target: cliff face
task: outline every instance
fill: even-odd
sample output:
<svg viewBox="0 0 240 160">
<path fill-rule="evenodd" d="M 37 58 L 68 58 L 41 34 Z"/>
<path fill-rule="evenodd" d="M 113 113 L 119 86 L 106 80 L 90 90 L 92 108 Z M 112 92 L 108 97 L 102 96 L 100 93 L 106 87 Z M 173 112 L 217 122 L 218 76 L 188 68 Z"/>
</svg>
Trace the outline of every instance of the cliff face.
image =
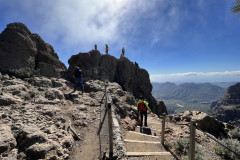
<svg viewBox="0 0 240 160">
<path fill-rule="evenodd" d="M 234 121 L 233 123 L 239 124 L 240 122 L 240 83 L 238 83 L 228 88 L 226 93 L 222 99 L 218 101 L 213 102 L 211 106 L 211 110 L 210 110 L 216 117 L 218 119 L 225 122 Z"/>
<path fill-rule="evenodd" d="M 100 54 L 100 52 L 96 50 L 93 50 L 87 53 L 80 53 L 71 57 L 68 62 L 69 64 L 69 68 L 67 74 L 68 79 L 73 80 L 72 76 L 74 71 L 74 66 L 79 66 L 82 71 L 83 71 L 84 81 L 95 79 L 103 80 L 107 79 L 111 82 L 116 82 L 121 85 L 124 90 L 133 93 L 134 96 L 138 98 L 141 94 L 145 98 L 146 98 L 155 113 L 157 111 L 161 114 L 163 110 L 166 111 L 165 105 L 160 105 L 160 103 L 157 103 L 151 93 L 152 89 L 152 85 L 151 85 L 148 72 L 145 69 L 139 68 L 139 66 L 135 64 L 130 61 L 125 57 L 118 59 L 110 55 L 104 55 Z"/>
<path fill-rule="evenodd" d="M 7 27 L 0 35 L 0 71 L 3 73 L 8 73 L 15 76 L 20 77 L 28 76 L 39 72 L 41 75 L 51 77 L 59 77 L 61 71 L 66 70 L 66 66 L 60 61 L 58 56 L 55 52 L 53 48 L 50 44 L 44 42 L 41 37 L 37 34 L 32 34 L 28 28 L 24 24 L 20 23 L 12 23 L 7 25 Z"/>
</svg>

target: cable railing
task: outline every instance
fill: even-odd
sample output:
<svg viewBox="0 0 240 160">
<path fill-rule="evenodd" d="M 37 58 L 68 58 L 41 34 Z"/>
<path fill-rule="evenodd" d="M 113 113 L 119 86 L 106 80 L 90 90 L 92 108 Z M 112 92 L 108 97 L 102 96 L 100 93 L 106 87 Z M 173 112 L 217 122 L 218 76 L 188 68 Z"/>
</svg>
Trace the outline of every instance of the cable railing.
<svg viewBox="0 0 240 160">
<path fill-rule="evenodd" d="M 103 118 L 101 116 L 101 112 L 100 115 L 100 121 L 99 128 L 97 134 L 98 135 L 100 135 L 100 133 L 102 129 L 107 113 L 108 115 L 108 124 L 109 140 L 109 159 L 113 159 L 113 127 L 112 122 L 113 124 L 112 115 L 112 107 L 111 102 L 108 97 L 108 95 L 107 88 L 109 84 L 108 85 L 108 80 L 105 80 L 104 87 L 105 85 L 105 91 L 103 96 L 101 100 L 100 107 L 100 113 L 101 111 L 101 105 L 103 101 L 103 100 L 105 96 L 105 110 Z M 101 141 L 100 144 L 101 145 Z M 99 147 L 101 148 L 101 146 Z"/>
</svg>

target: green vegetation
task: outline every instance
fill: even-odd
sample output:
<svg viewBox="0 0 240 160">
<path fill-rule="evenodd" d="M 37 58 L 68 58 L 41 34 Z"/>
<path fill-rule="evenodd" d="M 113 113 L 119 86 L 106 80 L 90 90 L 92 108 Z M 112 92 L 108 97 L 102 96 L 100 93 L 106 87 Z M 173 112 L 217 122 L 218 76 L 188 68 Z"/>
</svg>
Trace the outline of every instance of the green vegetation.
<svg viewBox="0 0 240 160">
<path fill-rule="evenodd" d="M 178 155 L 187 155 L 189 150 L 190 142 L 190 140 L 185 138 L 181 138 L 183 139 L 179 139 L 179 140 L 175 142 L 173 146 L 175 150 Z"/>
<path fill-rule="evenodd" d="M 169 83 L 152 83 L 153 87 L 152 93 L 154 97 L 158 100 L 163 100 L 167 107 L 168 113 L 170 114 L 183 112 L 187 110 L 198 110 L 204 112 L 208 112 L 209 109 L 212 102 L 221 99 L 224 95 L 226 91 L 226 89 L 220 87 L 209 83 L 203 83 L 199 84 L 191 83 L 186 83 L 178 85 L 171 83 L 167 82 Z"/>
<path fill-rule="evenodd" d="M 235 0 L 235 3 L 233 7 L 232 8 L 232 12 L 234 13 L 238 13 L 240 16 L 240 0 Z"/>
<path fill-rule="evenodd" d="M 228 133 L 232 136 L 232 138 L 240 140 L 240 128 L 238 127 L 235 128 Z"/>
<path fill-rule="evenodd" d="M 29 91 L 25 96 L 24 94 L 24 100 L 29 100 L 35 97 L 38 93 L 33 91 Z"/>
<path fill-rule="evenodd" d="M 130 105 L 136 105 L 136 103 L 135 99 L 133 95 L 127 94 L 126 97 L 126 102 Z"/>
<path fill-rule="evenodd" d="M 187 110 L 196 110 L 200 111 L 205 112 L 207 113 L 210 108 L 210 104 L 193 103 L 187 103 L 180 100 L 164 100 L 164 102 L 167 108 L 169 114 L 182 113 L 186 111 Z M 180 106 L 184 106 L 185 107 L 180 107 Z"/>
<path fill-rule="evenodd" d="M 34 70 L 29 68 L 23 68 L 19 69 L 12 69 L 9 71 L 9 75 L 15 76 L 19 78 L 29 78 L 33 76 L 34 75 L 39 75 L 39 71 L 38 70 Z"/>
<path fill-rule="evenodd" d="M 178 155 L 184 155 L 186 160 L 187 159 L 188 159 L 189 150 L 190 144 L 190 140 L 186 138 L 181 138 L 183 139 L 180 139 L 173 144 L 173 147 Z M 198 146 L 196 146 L 195 160 L 203 160 L 202 156 L 200 152 L 200 150 Z M 171 145 L 168 146 L 171 147 Z"/>
<path fill-rule="evenodd" d="M 240 159 L 240 156 L 238 156 L 232 152 L 226 149 L 222 146 L 218 144 L 216 144 L 213 149 L 214 149 L 215 153 L 222 157 L 222 158 L 230 160 Z M 227 146 L 233 150 L 234 151 L 240 153 L 240 142 L 238 140 L 234 139 L 223 139 L 222 138 L 221 143 Z"/>
</svg>

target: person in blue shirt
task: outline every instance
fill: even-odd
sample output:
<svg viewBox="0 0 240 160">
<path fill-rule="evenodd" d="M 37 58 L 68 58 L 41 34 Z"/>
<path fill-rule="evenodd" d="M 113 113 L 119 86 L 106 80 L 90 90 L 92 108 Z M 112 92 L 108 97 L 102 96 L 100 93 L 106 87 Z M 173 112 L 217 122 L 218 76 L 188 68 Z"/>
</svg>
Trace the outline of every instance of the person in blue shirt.
<svg viewBox="0 0 240 160">
<path fill-rule="evenodd" d="M 75 66 L 74 76 L 75 78 L 75 82 L 74 91 L 73 91 L 74 93 L 77 89 L 77 86 L 80 82 L 80 86 L 81 88 L 83 94 L 84 92 L 84 88 L 83 83 L 82 72 L 79 68 L 78 66 Z"/>
</svg>

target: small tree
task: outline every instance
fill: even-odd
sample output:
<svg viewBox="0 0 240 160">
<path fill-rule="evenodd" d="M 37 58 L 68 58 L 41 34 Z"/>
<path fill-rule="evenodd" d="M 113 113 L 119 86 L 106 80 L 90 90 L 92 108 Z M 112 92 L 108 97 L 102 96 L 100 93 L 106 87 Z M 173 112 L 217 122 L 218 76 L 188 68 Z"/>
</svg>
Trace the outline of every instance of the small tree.
<svg viewBox="0 0 240 160">
<path fill-rule="evenodd" d="M 235 3 L 233 7 L 232 8 L 232 12 L 234 13 L 238 13 L 240 16 L 240 0 L 235 0 Z"/>
</svg>

